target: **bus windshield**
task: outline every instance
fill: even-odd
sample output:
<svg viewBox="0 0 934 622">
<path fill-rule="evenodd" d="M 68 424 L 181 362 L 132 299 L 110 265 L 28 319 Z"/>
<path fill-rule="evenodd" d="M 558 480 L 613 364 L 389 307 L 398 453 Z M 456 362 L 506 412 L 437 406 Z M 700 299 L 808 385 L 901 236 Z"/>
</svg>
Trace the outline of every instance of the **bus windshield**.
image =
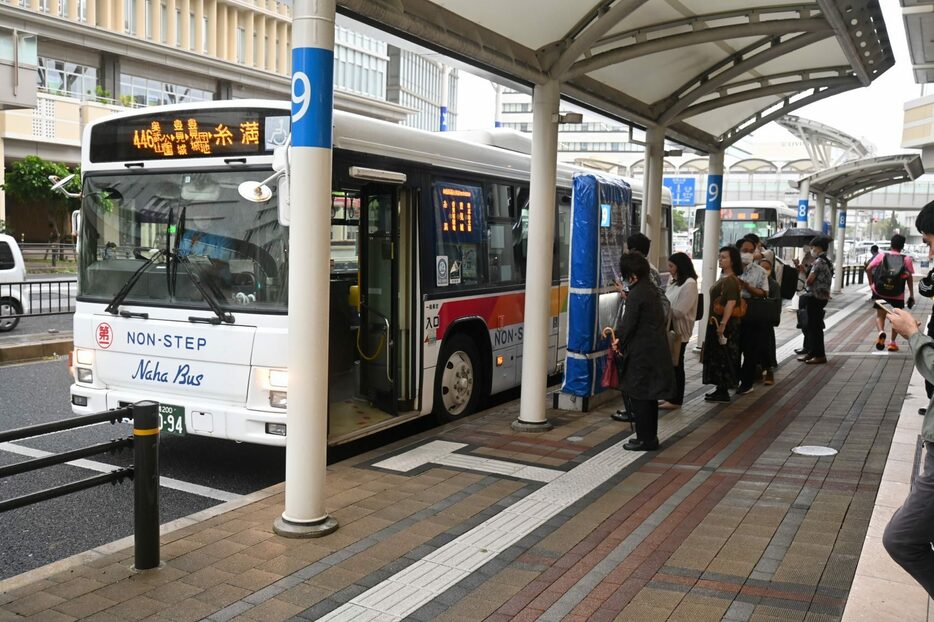
<svg viewBox="0 0 934 622">
<path fill-rule="evenodd" d="M 269 203 L 250 203 L 239 196 L 237 186 L 247 180 L 261 181 L 269 171 L 226 170 L 143 174 L 105 174 L 85 176 L 81 224 L 79 297 L 109 302 L 146 260 L 162 250 L 159 260 L 147 268 L 125 297 L 126 304 L 209 308 L 193 279 L 200 280 L 224 310 L 244 312 L 285 312 L 287 308 L 287 252 L 288 230 L 278 224 L 276 188 Z M 185 258 L 188 267 L 178 267 L 178 258 Z"/>
</svg>

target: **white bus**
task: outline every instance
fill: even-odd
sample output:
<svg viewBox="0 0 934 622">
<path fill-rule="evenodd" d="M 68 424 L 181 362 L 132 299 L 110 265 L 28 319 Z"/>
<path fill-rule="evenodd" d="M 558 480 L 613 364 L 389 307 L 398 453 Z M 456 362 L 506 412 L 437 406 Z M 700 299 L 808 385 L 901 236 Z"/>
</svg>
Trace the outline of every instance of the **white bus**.
<svg viewBox="0 0 934 622">
<path fill-rule="evenodd" d="M 145 399 L 160 401 L 165 433 L 201 435 L 271 445 L 285 445 L 288 382 L 302 382 L 287 376 L 289 229 L 279 223 L 276 187 L 269 202 L 250 203 L 237 192 L 242 181 L 262 181 L 273 172 L 273 151 L 287 141 L 291 111 L 287 102 L 241 100 L 148 108 L 124 113 L 89 124 L 82 145 L 83 186 L 79 241 L 79 287 L 74 324 L 72 409 L 80 415 Z M 527 154 L 338 112 L 334 116 L 332 204 L 289 208 L 331 210 L 332 268 L 329 306 L 317 310 L 329 321 L 329 444 L 342 443 L 431 412 L 447 420 L 474 412 L 487 396 L 516 386 L 520 383 L 530 158 Z M 568 259 L 572 174 L 581 170 L 559 165 L 548 370 L 560 372 L 565 354 Z M 642 187 L 634 182 L 630 222 L 638 223 Z M 665 223 L 670 223 L 670 195 L 665 194 Z M 663 246 L 670 250 L 670 225 Z"/>
</svg>

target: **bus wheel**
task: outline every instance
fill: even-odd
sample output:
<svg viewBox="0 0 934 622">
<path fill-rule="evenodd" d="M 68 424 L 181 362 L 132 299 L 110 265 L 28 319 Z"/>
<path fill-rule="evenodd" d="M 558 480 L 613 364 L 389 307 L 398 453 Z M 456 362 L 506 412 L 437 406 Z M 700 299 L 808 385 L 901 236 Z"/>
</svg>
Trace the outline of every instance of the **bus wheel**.
<svg viewBox="0 0 934 622">
<path fill-rule="evenodd" d="M 17 317 L 10 317 L 11 315 L 20 314 L 22 311 L 17 301 L 8 298 L 6 299 L 0 299 L 0 332 L 7 332 L 13 330 L 18 324 L 21 318 Z"/>
<path fill-rule="evenodd" d="M 441 421 L 451 421 L 474 412 L 480 399 L 481 387 L 481 374 L 478 366 L 479 356 L 475 344 L 466 335 L 455 335 L 443 347 L 436 372 L 434 399 L 434 412 Z"/>
</svg>

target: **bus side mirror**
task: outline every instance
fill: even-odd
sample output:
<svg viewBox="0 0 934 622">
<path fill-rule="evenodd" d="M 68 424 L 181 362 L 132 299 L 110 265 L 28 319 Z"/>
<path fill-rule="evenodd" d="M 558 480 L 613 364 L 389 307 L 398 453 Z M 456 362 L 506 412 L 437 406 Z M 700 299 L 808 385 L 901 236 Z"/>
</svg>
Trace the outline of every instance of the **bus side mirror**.
<svg viewBox="0 0 934 622">
<path fill-rule="evenodd" d="M 80 210 L 75 210 L 70 214 L 71 220 L 71 225 L 72 233 L 76 235 L 80 232 Z"/>
<path fill-rule="evenodd" d="M 272 169 L 281 176 L 278 179 L 278 221 L 283 226 L 289 226 L 290 222 L 290 186 L 289 182 L 290 170 L 290 155 L 288 144 L 274 148 Z"/>
</svg>

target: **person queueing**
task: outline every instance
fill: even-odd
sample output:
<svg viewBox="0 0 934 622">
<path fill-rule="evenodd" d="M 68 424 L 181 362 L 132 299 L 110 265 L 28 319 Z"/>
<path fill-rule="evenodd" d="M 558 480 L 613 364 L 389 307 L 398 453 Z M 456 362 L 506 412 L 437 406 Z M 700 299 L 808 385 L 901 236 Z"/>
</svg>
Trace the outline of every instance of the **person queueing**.
<svg viewBox="0 0 934 622">
<path fill-rule="evenodd" d="M 697 311 L 698 298 L 697 277 L 692 261 L 685 253 L 679 252 L 671 255 L 668 260 L 668 268 L 670 279 L 666 294 L 671 306 L 670 323 L 670 330 L 674 331 L 681 341 L 679 358 L 675 367 L 675 386 L 672 395 L 660 404 L 659 408 L 665 410 L 675 410 L 683 404 L 685 389 L 685 375 L 684 360 L 686 347 L 692 335 Z"/>
<path fill-rule="evenodd" d="M 825 308 L 830 298 L 830 292 L 833 275 L 833 265 L 827 257 L 826 253 L 831 240 L 827 235 L 815 236 L 811 242 L 811 251 L 814 260 L 807 276 L 805 293 L 802 298 L 806 314 L 806 338 L 807 352 L 799 355 L 796 360 L 810 364 L 822 364 L 827 363 L 824 340 L 824 320 Z"/>
<path fill-rule="evenodd" d="M 737 395 L 744 395 L 752 392 L 757 369 L 763 362 L 764 358 L 763 353 L 766 340 L 766 326 L 746 318 L 743 322 L 740 333 L 740 349 L 742 357 L 742 364 L 740 374 L 740 385 L 737 391 Z M 756 243 L 751 239 L 745 238 L 737 242 L 736 246 L 740 250 L 740 254 L 743 270 L 738 276 L 741 289 L 741 296 L 747 299 L 754 298 L 765 298 L 768 294 L 768 276 L 765 270 L 754 262 L 754 254 L 756 250 Z"/>
<path fill-rule="evenodd" d="M 760 363 L 764 372 L 763 380 L 763 384 L 768 385 L 774 385 L 774 371 L 778 368 L 777 355 L 777 345 L 774 325 L 769 325 L 764 333 L 767 340 L 763 353 L 765 358 Z M 769 293 L 768 297 L 770 301 L 777 305 L 780 313 L 781 307 L 781 298 L 780 285 L 774 277 L 772 262 L 766 258 L 759 260 L 759 265 L 767 272 L 768 276 Z"/>
<path fill-rule="evenodd" d="M 716 386 L 716 390 L 705 395 L 705 401 L 727 403 L 731 401 L 729 390 L 737 386 L 739 375 L 739 321 L 734 315 L 734 311 L 741 301 L 740 287 L 737 275 L 743 270 L 739 250 L 734 246 L 726 246 L 719 249 L 718 261 L 721 271 L 721 278 L 709 289 L 709 321 L 706 327 L 705 338 L 702 354 L 703 362 L 702 382 Z"/>
<path fill-rule="evenodd" d="M 803 258 L 799 262 L 798 258 L 793 258 L 794 266 L 798 273 L 798 281 L 796 290 L 798 295 L 798 311 L 797 315 L 798 319 L 797 327 L 802 331 L 803 341 L 802 347 L 794 350 L 794 353 L 799 356 L 808 354 L 808 332 L 806 324 L 806 312 L 803 301 L 801 299 L 806 286 L 806 280 L 812 264 L 814 256 L 811 252 L 810 246 L 806 244 L 802 248 Z"/>
<path fill-rule="evenodd" d="M 872 300 L 883 299 L 895 308 L 905 308 L 906 304 L 910 310 L 914 305 L 913 280 L 914 265 L 911 256 L 902 254 L 906 238 L 898 233 L 891 238 L 889 251 L 877 254 L 866 267 L 866 272 L 872 293 Z M 875 348 L 880 351 L 885 349 L 885 323 L 887 315 L 885 310 L 877 307 L 873 304 L 876 310 L 876 327 L 879 332 L 875 342 Z M 894 353 L 900 349 L 896 341 L 896 331 L 892 328 L 891 339 L 886 350 Z M 906 288 L 908 296 L 905 300 Z"/>
<path fill-rule="evenodd" d="M 628 396 L 631 411 L 635 420 L 636 438 L 626 442 L 623 448 L 633 451 L 651 451 L 659 448 L 657 435 L 658 423 L 658 401 L 670 397 L 674 383 L 674 371 L 668 347 L 666 317 L 660 293 L 651 281 L 648 261 L 639 253 L 624 253 L 620 259 L 620 276 L 629 286 L 625 312 L 616 328 L 617 339 L 613 345 L 621 354 L 619 369 L 621 391 Z"/>
</svg>

